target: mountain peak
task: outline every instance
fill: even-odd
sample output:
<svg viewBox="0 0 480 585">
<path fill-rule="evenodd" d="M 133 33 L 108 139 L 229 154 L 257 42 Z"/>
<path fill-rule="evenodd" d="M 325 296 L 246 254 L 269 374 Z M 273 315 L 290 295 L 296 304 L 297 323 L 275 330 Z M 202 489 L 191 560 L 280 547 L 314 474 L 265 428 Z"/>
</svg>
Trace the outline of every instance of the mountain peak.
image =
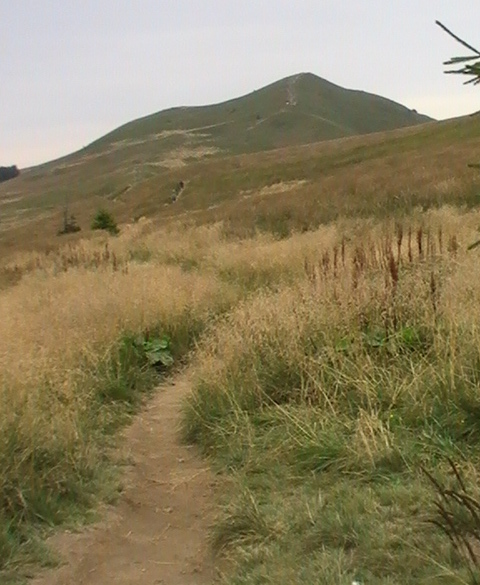
<svg viewBox="0 0 480 585">
<path fill-rule="evenodd" d="M 310 72 L 300 72 L 270 84 L 243 96 L 212 105 L 176 108 L 165 110 L 126 124 L 89 146 L 90 150 L 125 141 L 151 140 L 156 136 L 170 134 L 172 142 L 175 133 L 178 144 L 195 142 L 203 136 L 211 146 L 227 153 L 252 152 L 287 146 L 394 129 L 424 123 L 431 119 L 386 98 L 363 91 L 346 89 Z"/>
</svg>

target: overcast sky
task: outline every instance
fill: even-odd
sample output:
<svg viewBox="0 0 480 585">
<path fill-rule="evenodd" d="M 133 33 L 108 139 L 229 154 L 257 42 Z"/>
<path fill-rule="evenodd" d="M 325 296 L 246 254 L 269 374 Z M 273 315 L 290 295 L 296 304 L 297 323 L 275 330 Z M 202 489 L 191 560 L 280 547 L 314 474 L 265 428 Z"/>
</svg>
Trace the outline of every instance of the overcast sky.
<svg viewBox="0 0 480 585">
<path fill-rule="evenodd" d="M 242 95 L 288 75 L 309 71 L 342 86 L 380 94 L 440 120 L 480 110 L 480 87 L 464 86 L 460 77 L 443 75 L 442 61 L 466 51 L 434 24 L 436 18 L 474 45 L 480 45 L 477 23 L 479 0 L 173 0 L 2 0 L 0 14 L 0 165 L 15 164 L 22 167 L 50 160 L 78 149 L 125 122 L 172 106 L 214 103 Z"/>
</svg>

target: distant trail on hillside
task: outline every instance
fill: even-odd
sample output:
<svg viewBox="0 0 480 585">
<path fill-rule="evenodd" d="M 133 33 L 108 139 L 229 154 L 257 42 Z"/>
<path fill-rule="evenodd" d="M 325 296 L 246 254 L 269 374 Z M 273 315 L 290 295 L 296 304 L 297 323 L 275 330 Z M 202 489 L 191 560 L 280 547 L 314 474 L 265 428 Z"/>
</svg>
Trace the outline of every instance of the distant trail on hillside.
<svg viewBox="0 0 480 585">
<path fill-rule="evenodd" d="M 249 131 L 256 128 L 267 121 L 281 113 L 287 112 L 289 107 L 297 105 L 297 91 L 296 86 L 297 82 L 303 74 L 297 74 L 297 75 L 289 79 L 287 84 L 287 88 L 286 107 L 283 107 L 256 121 L 254 124 L 247 127 L 246 130 Z"/>
<path fill-rule="evenodd" d="M 247 127 L 246 130 L 249 131 L 257 128 L 262 124 L 263 124 L 269 120 L 270 120 L 276 116 L 287 111 L 287 109 L 286 108 L 282 108 L 277 111 L 275 111 L 269 115 L 264 117 L 259 120 L 256 120 L 254 124 Z"/>
<path fill-rule="evenodd" d="M 297 106 L 297 97 L 296 84 L 300 77 L 301 78 L 302 74 L 297 74 L 297 75 L 289 79 L 287 87 L 287 99 L 288 105 L 293 106 Z"/>
</svg>

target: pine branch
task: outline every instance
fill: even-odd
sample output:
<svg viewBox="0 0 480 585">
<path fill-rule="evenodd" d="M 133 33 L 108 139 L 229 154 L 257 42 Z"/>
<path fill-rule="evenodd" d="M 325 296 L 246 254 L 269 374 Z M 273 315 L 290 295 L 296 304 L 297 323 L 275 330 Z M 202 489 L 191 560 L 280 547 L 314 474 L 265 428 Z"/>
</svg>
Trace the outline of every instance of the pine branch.
<svg viewBox="0 0 480 585">
<path fill-rule="evenodd" d="M 480 60 L 478 60 L 480 56 L 480 51 L 459 37 L 451 31 L 437 19 L 436 23 L 439 27 L 463 46 L 474 53 L 474 55 L 462 57 L 454 57 L 443 63 L 446 66 L 464 64 L 463 68 L 446 71 L 444 72 L 448 74 L 459 74 L 473 77 L 464 83 L 466 84 L 471 84 L 475 85 L 480 84 Z"/>
<path fill-rule="evenodd" d="M 468 49 L 473 52 L 478 56 L 480 57 L 480 51 L 479 51 L 462 39 L 456 35 L 445 26 L 440 21 L 436 20 L 436 24 L 446 32 L 453 38 L 458 42 Z"/>
</svg>

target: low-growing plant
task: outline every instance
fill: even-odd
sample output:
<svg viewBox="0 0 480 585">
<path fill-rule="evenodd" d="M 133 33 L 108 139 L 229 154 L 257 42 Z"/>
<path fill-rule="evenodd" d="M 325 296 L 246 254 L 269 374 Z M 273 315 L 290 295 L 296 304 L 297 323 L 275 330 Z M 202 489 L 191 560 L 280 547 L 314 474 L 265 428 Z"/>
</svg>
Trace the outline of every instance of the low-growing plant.
<svg viewBox="0 0 480 585">
<path fill-rule="evenodd" d="M 164 335 L 160 337 L 156 337 L 150 338 L 148 334 L 146 336 L 142 335 L 135 339 L 135 346 L 141 349 L 148 364 L 156 369 L 163 370 L 173 365 L 174 359 L 171 350 L 171 342 L 168 336 Z"/>
<path fill-rule="evenodd" d="M 78 224 L 76 219 L 74 215 L 69 216 L 71 217 L 65 217 L 63 226 L 57 233 L 58 236 L 63 235 L 80 232 L 81 228 Z"/>
</svg>

